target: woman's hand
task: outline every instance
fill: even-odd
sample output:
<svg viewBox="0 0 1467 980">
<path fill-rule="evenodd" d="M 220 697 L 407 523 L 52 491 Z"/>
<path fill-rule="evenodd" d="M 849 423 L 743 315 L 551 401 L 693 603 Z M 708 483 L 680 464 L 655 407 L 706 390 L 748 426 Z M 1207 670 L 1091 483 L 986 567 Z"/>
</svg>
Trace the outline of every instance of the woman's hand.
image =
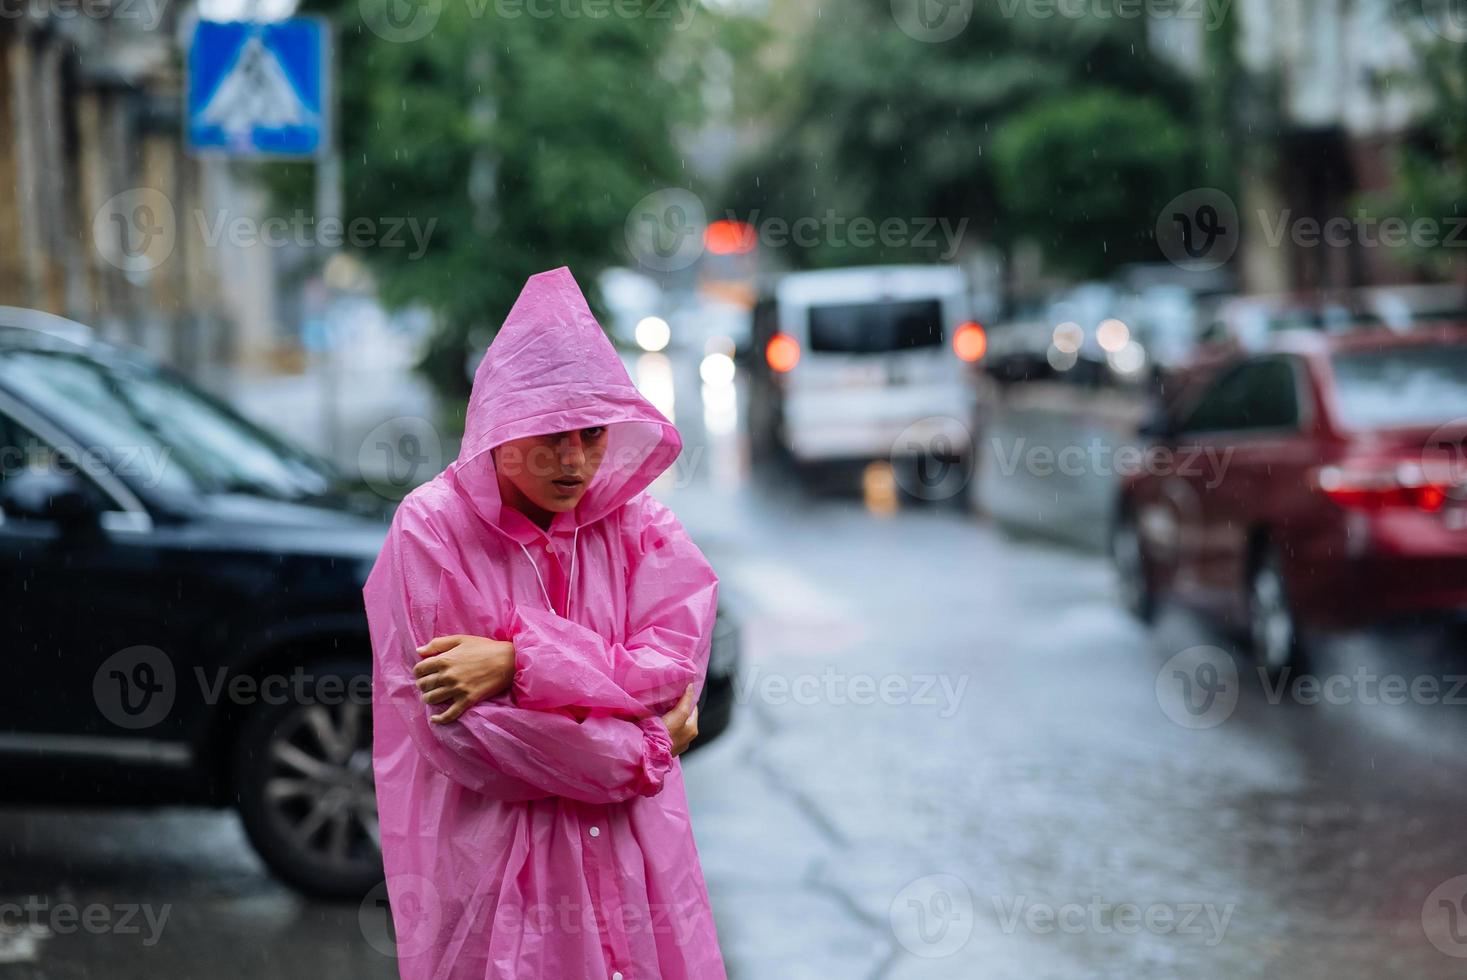
<svg viewBox="0 0 1467 980">
<path fill-rule="evenodd" d="M 515 650 L 511 642 L 466 635 L 436 637 L 416 650 L 423 659 L 413 669 L 424 704 L 451 702 L 445 711 L 430 718 L 433 723 L 443 724 L 453 722 L 469 708 L 483 700 L 503 693 L 512 686 L 515 672 Z"/>
<path fill-rule="evenodd" d="M 661 718 L 672 739 L 672 753 L 674 757 L 683 753 L 698 734 L 697 722 L 698 710 L 694 700 L 693 685 L 689 684 L 682 697 L 674 708 Z"/>
</svg>

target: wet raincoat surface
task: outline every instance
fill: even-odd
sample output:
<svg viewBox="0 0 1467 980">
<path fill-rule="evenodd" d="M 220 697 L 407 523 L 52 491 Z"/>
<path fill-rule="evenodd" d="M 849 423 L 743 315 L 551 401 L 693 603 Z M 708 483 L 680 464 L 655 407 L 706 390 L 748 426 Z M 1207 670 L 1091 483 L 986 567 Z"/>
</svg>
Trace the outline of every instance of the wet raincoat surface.
<svg viewBox="0 0 1467 980">
<path fill-rule="evenodd" d="M 374 764 L 382 846 L 402 977 L 525 980 L 707 980 L 726 976 L 691 829 L 681 772 L 660 715 L 672 708 L 689 682 L 701 691 L 715 617 L 717 579 L 674 516 L 643 491 L 682 448 L 676 429 L 637 392 L 566 268 L 532 276 L 476 373 L 460 458 L 403 502 L 364 591 L 374 650 Z M 605 425 L 609 438 L 603 463 L 574 511 L 556 515 L 547 534 L 500 500 L 491 449 L 515 438 Z M 461 633 L 513 641 L 517 664 L 511 692 L 476 705 L 446 726 L 428 720 L 444 706 L 423 704 L 412 673 L 417 647 L 435 636 Z"/>
</svg>

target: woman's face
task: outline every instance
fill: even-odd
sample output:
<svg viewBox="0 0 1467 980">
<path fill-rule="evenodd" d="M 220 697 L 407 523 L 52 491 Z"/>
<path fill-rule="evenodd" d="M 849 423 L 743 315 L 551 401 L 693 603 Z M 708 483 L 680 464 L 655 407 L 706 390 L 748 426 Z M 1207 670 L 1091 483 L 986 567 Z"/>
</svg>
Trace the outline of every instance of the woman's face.
<svg viewBox="0 0 1467 980">
<path fill-rule="evenodd" d="M 580 501 L 602 462 L 607 447 L 608 431 L 604 425 L 565 432 L 528 437 L 504 443 L 495 450 L 495 465 L 502 484 L 507 481 L 523 500 L 505 500 L 513 506 L 528 503 L 546 512 L 558 513 L 572 510 Z"/>
</svg>

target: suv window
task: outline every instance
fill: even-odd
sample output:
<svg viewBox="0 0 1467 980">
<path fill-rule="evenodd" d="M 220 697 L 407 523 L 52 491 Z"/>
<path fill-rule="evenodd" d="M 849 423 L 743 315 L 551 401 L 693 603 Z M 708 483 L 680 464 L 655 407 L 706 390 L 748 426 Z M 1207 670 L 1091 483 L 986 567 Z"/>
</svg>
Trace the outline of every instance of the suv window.
<svg viewBox="0 0 1467 980">
<path fill-rule="evenodd" d="M 4 483 L 10 476 L 26 468 L 33 463 L 29 453 L 29 441 L 18 426 L 4 414 L 0 414 L 0 484 Z"/>
<path fill-rule="evenodd" d="M 87 489 L 99 500 L 110 506 L 113 502 L 111 496 L 103 491 L 86 471 L 86 464 L 79 464 L 74 457 L 64 454 L 4 413 L 0 411 L 0 486 L 17 473 L 30 469 L 48 470 L 78 473 Z"/>
<path fill-rule="evenodd" d="M 1298 389 L 1293 365 L 1286 358 L 1269 358 L 1243 364 L 1226 373 L 1204 395 L 1181 428 L 1186 433 L 1239 431 L 1296 428 L 1300 420 Z"/>
<path fill-rule="evenodd" d="M 106 460 L 113 472 L 170 492 L 243 492 L 288 499 L 325 491 L 329 477 L 318 464 L 167 372 L 123 364 L 112 366 L 79 354 L 31 350 L 0 352 L 0 382 L 34 405 L 42 406 L 47 416 L 84 444 L 87 452 Z"/>
</svg>

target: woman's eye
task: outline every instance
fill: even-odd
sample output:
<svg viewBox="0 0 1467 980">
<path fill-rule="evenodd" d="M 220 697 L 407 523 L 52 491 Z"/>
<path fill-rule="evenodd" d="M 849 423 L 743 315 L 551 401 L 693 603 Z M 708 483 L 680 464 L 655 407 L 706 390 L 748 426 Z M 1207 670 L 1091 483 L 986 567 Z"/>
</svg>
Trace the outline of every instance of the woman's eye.
<svg viewBox="0 0 1467 980">
<path fill-rule="evenodd" d="M 590 439 L 599 439 L 606 431 L 605 427 L 591 427 L 583 430 L 583 437 Z"/>
</svg>

